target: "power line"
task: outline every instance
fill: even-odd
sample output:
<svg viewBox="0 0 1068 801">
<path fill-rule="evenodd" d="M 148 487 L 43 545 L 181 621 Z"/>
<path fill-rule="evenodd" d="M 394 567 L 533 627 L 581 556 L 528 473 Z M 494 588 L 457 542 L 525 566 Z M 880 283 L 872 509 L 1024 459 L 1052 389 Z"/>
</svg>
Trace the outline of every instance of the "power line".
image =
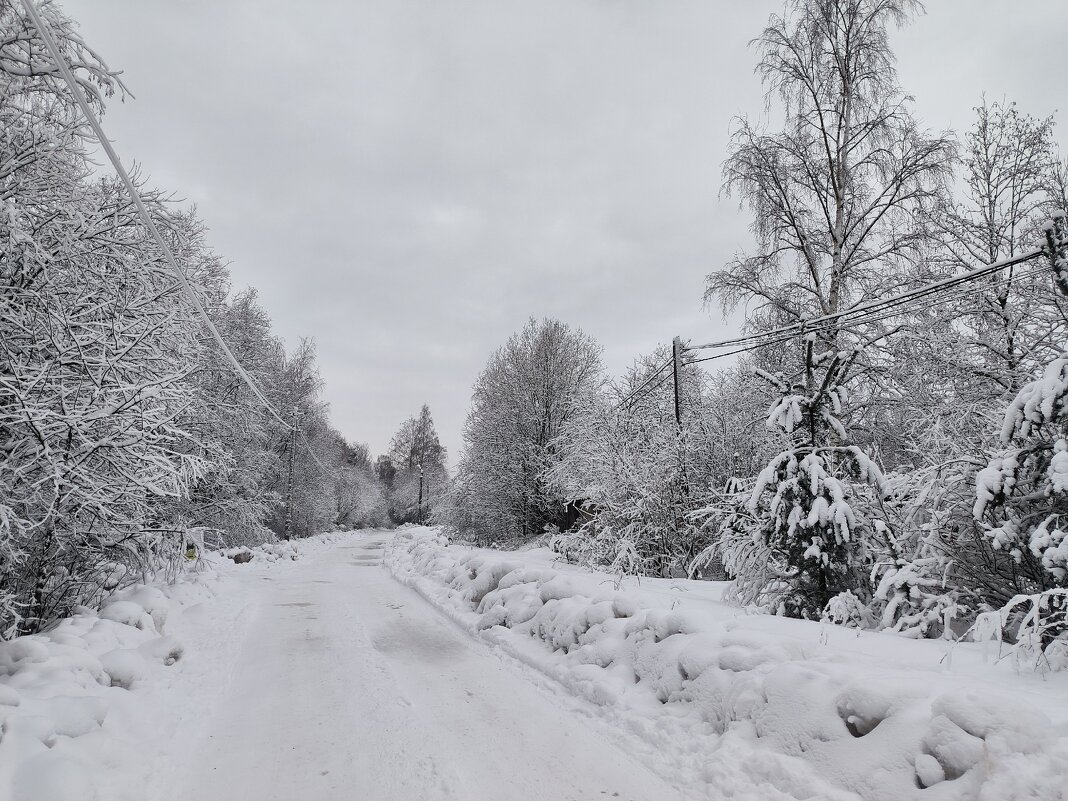
<svg viewBox="0 0 1068 801">
<path fill-rule="evenodd" d="M 672 364 L 672 360 L 670 358 L 657 369 L 638 387 L 629 392 L 615 405 L 614 409 L 618 409 L 627 403 L 628 401 L 656 379 L 656 377 Z"/>
<path fill-rule="evenodd" d="M 943 295 L 940 290 L 929 290 L 906 299 L 894 299 L 882 307 L 848 321 L 850 325 L 868 324 L 887 320 L 900 315 L 899 307 L 908 305 L 908 311 L 913 312 L 925 310 L 968 294 L 979 294 L 1046 272 L 1044 268 L 1040 268 L 989 284 L 975 285 L 962 289 L 955 295 Z M 833 326 L 829 323 L 810 329 L 806 326 L 805 333 L 825 330 Z M 918 303 L 912 302 L 917 300 L 923 301 Z"/>
<path fill-rule="evenodd" d="M 737 345 L 745 345 L 772 335 L 785 334 L 794 335 L 821 327 L 825 323 L 837 321 L 850 316 L 883 310 L 902 304 L 915 297 L 921 297 L 946 290 L 965 282 L 971 281 L 1002 269 L 1036 258 L 1045 252 L 1041 247 L 1024 254 L 974 269 L 968 272 L 930 283 L 900 294 L 838 312 L 799 322 L 759 334 L 751 335 L 694 346 L 685 346 L 684 351 L 712 349 Z"/>
<path fill-rule="evenodd" d="M 1038 268 L 1006 279 L 988 284 L 978 285 L 972 285 L 962 290 L 956 295 L 943 295 L 937 292 L 933 292 L 918 297 L 926 299 L 922 302 L 909 305 L 909 312 L 923 311 L 966 295 L 991 291 L 1018 281 L 1033 277 L 1047 272 L 1046 268 Z M 895 311 L 887 315 L 877 311 L 849 322 L 853 324 L 876 322 L 896 316 L 900 313 Z M 900 304 L 895 303 L 891 308 L 897 308 Z"/>
<path fill-rule="evenodd" d="M 117 174 L 123 183 L 145 226 L 162 251 L 168 264 L 188 298 L 236 373 L 248 386 L 264 407 L 289 431 L 294 427 L 286 422 L 239 362 L 224 340 L 175 258 L 148 211 L 139 192 L 118 157 L 58 46 L 38 12 L 32 0 L 22 0 L 22 4 L 73 96 Z"/>
<path fill-rule="evenodd" d="M 669 374 L 660 379 L 657 383 L 644 392 L 639 396 L 633 398 L 627 403 L 616 407 L 621 409 L 623 405 L 630 406 L 655 392 L 666 384 L 669 380 L 673 378 L 673 374 Z"/>
<path fill-rule="evenodd" d="M 798 332 L 764 339 L 760 341 L 754 341 L 749 345 L 726 352 L 684 362 L 685 366 L 725 358 L 794 339 Z M 1038 268 L 1001 281 L 980 287 L 970 287 L 967 294 L 977 294 L 981 291 L 987 291 L 1045 273 L 1045 268 Z M 953 300 L 951 296 L 937 296 L 932 298 L 928 298 L 926 302 L 913 307 L 913 311 L 922 311 Z M 870 323 L 879 322 L 897 316 L 899 311 L 888 314 L 878 314 L 874 313 L 850 322 L 857 323 Z M 831 327 L 828 325 L 813 328 L 805 327 L 805 333 L 812 333 Z M 897 302 L 889 308 L 896 308 L 903 303 Z"/>
<path fill-rule="evenodd" d="M 741 347 L 714 355 L 682 362 L 683 366 L 721 359 L 792 340 L 800 333 L 815 333 L 832 328 L 834 323 L 848 317 L 848 323 L 854 325 L 880 322 L 901 315 L 900 307 L 908 305 L 910 312 L 922 311 L 950 301 L 962 294 L 978 294 L 1045 273 L 1045 268 L 1039 268 L 988 284 L 969 286 L 951 296 L 942 293 L 1021 262 L 1030 260 L 1045 252 L 1040 249 L 1019 256 L 978 268 L 969 272 L 927 284 L 904 293 L 834 314 L 761 333 L 699 346 L 683 346 L 681 352 L 695 351 L 736 344 Z M 649 386 L 671 363 L 670 359 L 647 378 L 641 385 L 627 393 L 613 408 L 617 410 L 657 390 L 667 381 L 666 377 L 650 388 Z"/>
<path fill-rule="evenodd" d="M 328 473 L 329 472 L 325 465 L 320 461 L 312 447 L 310 442 L 302 427 L 295 430 L 298 430 L 304 442 L 306 449 L 313 460 L 324 473 Z"/>
</svg>

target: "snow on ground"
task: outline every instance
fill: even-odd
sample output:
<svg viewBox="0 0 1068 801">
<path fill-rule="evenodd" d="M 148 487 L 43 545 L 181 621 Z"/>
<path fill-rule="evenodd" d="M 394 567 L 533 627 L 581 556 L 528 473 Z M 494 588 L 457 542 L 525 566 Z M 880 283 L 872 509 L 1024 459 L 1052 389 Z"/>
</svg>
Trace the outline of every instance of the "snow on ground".
<svg viewBox="0 0 1068 801">
<path fill-rule="evenodd" d="M 299 560 L 253 548 L 253 560 L 241 564 L 216 554 L 207 559 L 211 568 L 170 586 L 136 587 L 115 595 L 98 613 L 85 610 L 46 633 L 0 645 L 0 801 L 298 801 L 500 801 L 618 799 L 625 801 L 671 801 L 692 798 L 618 746 L 628 738 L 598 718 L 592 705 L 454 625 L 414 591 L 393 579 L 380 563 L 388 532 L 362 532 L 299 542 Z"/>
<path fill-rule="evenodd" d="M 257 801 L 432 800 L 731 798 L 754 801 L 882 799 L 1065 799 L 1068 782 L 1068 674 L 1041 675 L 970 644 L 955 647 L 747 613 L 720 603 L 721 584 L 625 578 L 582 572 L 543 550 L 504 553 L 451 546 L 433 529 L 326 536 L 294 545 L 252 550 L 248 564 L 210 554 L 203 569 L 172 585 L 136 586 L 115 594 L 99 611 L 83 610 L 45 633 L 0 644 L 0 801 L 216 801 L 249 798 Z M 379 563 L 388 540 L 388 565 L 399 583 Z"/>
<path fill-rule="evenodd" d="M 556 687 L 541 687 L 544 677 L 500 659 L 496 651 L 454 626 L 418 594 L 394 580 L 381 565 L 383 543 L 391 536 L 387 531 L 359 534 L 268 574 L 252 568 L 234 573 L 230 581 L 248 605 L 229 635 L 222 619 L 205 626 L 201 640 L 188 651 L 205 653 L 202 663 L 170 697 L 186 699 L 190 711 L 170 729 L 171 747 L 148 797 L 160 801 L 296 801 L 501 801 L 617 799 L 636 801 L 670 801 L 687 797 L 613 745 L 611 732 L 597 719 L 586 722 L 574 706 L 585 706 Z"/>
<path fill-rule="evenodd" d="M 196 631 L 208 608 L 228 606 L 218 603 L 227 583 L 219 579 L 238 567 L 218 554 L 208 554 L 178 582 L 131 586 L 114 594 L 97 610 L 84 608 L 45 632 L 0 643 L 0 801 L 146 801 L 145 789 L 153 771 L 145 756 L 167 748 L 160 726 L 169 716 L 166 690 L 185 667 L 187 638 Z M 336 534 L 296 544 L 265 545 L 250 552 L 264 570 L 280 558 L 291 559 L 326 545 Z"/>
<path fill-rule="evenodd" d="M 1068 673 L 1046 674 L 997 658 L 992 645 L 907 640 L 897 636 L 748 613 L 719 603 L 722 586 L 707 582 L 626 578 L 587 573 L 556 562 L 556 555 L 545 549 L 506 553 L 451 546 L 433 529 L 400 531 L 385 560 L 393 573 L 462 626 L 593 703 L 626 737 L 628 746 L 662 774 L 709 797 L 746 799 L 861 798 L 871 801 L 977 799 L 1054 801 L 1068 797 Z"/>
</svg>

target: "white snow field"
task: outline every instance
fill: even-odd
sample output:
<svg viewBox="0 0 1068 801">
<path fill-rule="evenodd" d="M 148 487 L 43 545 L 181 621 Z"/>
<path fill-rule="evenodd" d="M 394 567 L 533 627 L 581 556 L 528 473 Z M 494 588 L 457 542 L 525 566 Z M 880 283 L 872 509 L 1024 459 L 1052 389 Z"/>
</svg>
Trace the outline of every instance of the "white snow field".
<svg viewBox="0 0 1068 801">
<path fill-rule="evenodd" d="M 381 567 L 381 549 L 390 532 L 369 532 L 300 543 L 299 559 L 266 561 L 262 553 L 240 566 L 216 556 L 213 574 L 169 587 L 133 589 L 98 614 L 88 610 L 49 633 L 0 645 L 0 714 L 5 718 L 0 750 L 0 797 L 6 801 L 312 801 L 391 800 L 628 799 L 650 801 L 690 798 L 614 742 L 615 731 L 591 711 L 594 707 L 458 627 Z"/>
<path fill-rule="evenodd" d="M 252 551 L 253 561 L 238 565 L 218 553 L 205 558 L 208 568 L 177 583 L 124 589 L 96 611 L 86 609 L 45 633 L 0 644 L 0 801 L 306 801 L 395 800 L 739 799 L 744 801 L 958 799 L 1057 801 L 1068 797 L 1068 674 L 1039 674 L 968 643 L 947 654 L 947 645 L 747 613 L 718 602 L 722 586 L 709 582 L 620 579 L 560 564 L 550 551 L 495 552 L 450 545 L 432 528 L 330 535 Z"/>
<path fill-rule="evenodd" d="M 454 546 L 434 530 L 410 529 L 399 533 L 386 558 L 391 571 L 472 633 L 559 682 L 600 709 L 603 718 L 629 734 L 626 743 L 661 774 L 707 798 L 784 799 L 860 798 L 870 801 L 975 799 L 1057 801 L 1068 797 L 1068 676 L 997 658 L 998 644 L 923 641 L 747 612 L 718 602 L 723 585 L 695 581 L 622 578 L 582 571 L 560 562 L 547 548 L 505 553 Z"/>
</svg>

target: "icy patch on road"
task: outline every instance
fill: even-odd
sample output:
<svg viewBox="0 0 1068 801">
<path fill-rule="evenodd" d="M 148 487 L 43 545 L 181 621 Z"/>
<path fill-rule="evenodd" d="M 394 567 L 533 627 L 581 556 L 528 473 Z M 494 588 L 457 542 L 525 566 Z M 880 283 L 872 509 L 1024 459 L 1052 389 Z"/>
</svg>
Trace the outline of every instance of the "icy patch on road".
<svg viewBox="0 0 1068 801">
<path fill-rule="evenodd" d="M 647 746 L 645 756 L 673 779 L 707 787 L 717 797 L 764 799 L 861 798 L 871 801 L 910 799 L 1005 801 L 1032 799 L 1054 801 L 1068 797 L 1068 731 L 1058 730 L 1044 713 L 1007 690 L 1001 697 L 991 694 L 988 684 L 955 677 L 940 681 L 904 665 L 874 665 L 862 655 L 813 653 L 794 640 L 774 636 L 735 617 L 643 608 L 635 594 L 593 587 L 576 575 L 528 563 L 518 554 L 489 555 L 453 546 L 432 529 L 400 531 L 385 560 L 393 573 L 462 625 L 548 675 L 596 705 Z M 907 649 L 923 645 L 896 639 L 896 648 Z"/>
</svg>

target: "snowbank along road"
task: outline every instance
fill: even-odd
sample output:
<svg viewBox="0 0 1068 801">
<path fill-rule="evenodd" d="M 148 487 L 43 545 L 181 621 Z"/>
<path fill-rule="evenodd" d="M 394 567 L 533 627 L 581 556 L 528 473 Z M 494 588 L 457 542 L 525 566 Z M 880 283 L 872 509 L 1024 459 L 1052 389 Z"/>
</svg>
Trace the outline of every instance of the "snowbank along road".
<svg viewBox="0 0 1068 801">
<path fill-rule="evenodd" d="M 611 743 L 611 731 L 574 709 L 579 703 L 457 628 L 413 591 L 399 584 L 380 566 L 386 533 L 369 532 L 316 551 L 299 561 L 260 569 L 253 564 L 227 580 L 246 584 L 249 603 L 241 617 L 244 637 L 207 681 L 203 697 L 219 699 L 179 725 L 165 771 L 169 776 L 160 796 L 168 801 L 272 801 L 483 799 L 563 801 L 567 799 L 676 799 L 684 796 Z M 203 643 L 191 642 L 190 652 L 213 647 L 209 625 Z"/>
</svg>

